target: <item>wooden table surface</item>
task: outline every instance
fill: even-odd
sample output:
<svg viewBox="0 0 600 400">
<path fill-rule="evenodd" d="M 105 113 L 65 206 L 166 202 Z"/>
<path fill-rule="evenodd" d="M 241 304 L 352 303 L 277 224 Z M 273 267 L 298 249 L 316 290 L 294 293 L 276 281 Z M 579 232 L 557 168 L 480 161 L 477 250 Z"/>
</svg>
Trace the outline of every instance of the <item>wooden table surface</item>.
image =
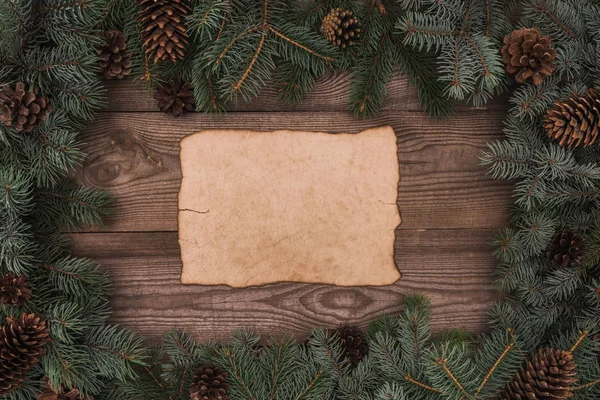
<svg viewBox="0 0 600 400">
<path fill-rule="evenodd" d="M 116 196 L 115 211 L 104 226 L 72 235 L 74 254 L 98 261 L 114 281 L 112 322 L 136 329 L 153 340 L 171 328 L 184 328 L 201 339 L 224 339 L 236 328 L 249 327 L 263 334 L 280 335 L 288 331 L 302 338 L 315 326 L 337 327 L 343 324 L 365 325 L 379 314 L 400 312 L 404 295 L 419 293 L 430 296 L 433 306 L 433 327 L 436 332 L 449 328 L 462 328 L 475 334 L 486 329 L 489 311 L 499 295 L 491 283 L 494 264 L 491 242 L 497 230 L 505 226 L 513 187 L 511 183 L 492 181 L 478 161 L 487 142 L 501 138 L 503 122 L 508 106 L 505 99 L 498 99 L 481 108 L 459 107 L 451 119 L 434 120 L 421 111 L 413 88 L 408 88 L 406 80 L 399 77 L 390 84 L 386 106 L 375 118 L 355 119 L 346 109 L 349 81 L 342 75 L 331 75 L 322 80 L 304 104 L 289 106 L 279 101 L 273 89 L 265 90 L 252 104 L 238 104 L 226 114 L 214 116 L 196 113 L 174 118 L 158 112 L 154 101 L 144 88 L 129 82 L 106 82 L 110 104 L 87 126 L 81 138 L 90 157 L 76 173 L 81 183 L 106 189 Z M 382 125 L 392 125 L 397 135 L 401 182 L 398 202 L 403 222 L 396 231 L 395 258 L 403 277 L 393 286 L 350 288 L 311 284 L 285 283 L 244 289 L 179 284 L 181 265 L 177 236 L 177 195 L 180 183 L 179 142 L 184 136 L 206 128 L 244 128 L 256 130 L 292 129 L 334 132 L 354 132 Z"/>
</svg>

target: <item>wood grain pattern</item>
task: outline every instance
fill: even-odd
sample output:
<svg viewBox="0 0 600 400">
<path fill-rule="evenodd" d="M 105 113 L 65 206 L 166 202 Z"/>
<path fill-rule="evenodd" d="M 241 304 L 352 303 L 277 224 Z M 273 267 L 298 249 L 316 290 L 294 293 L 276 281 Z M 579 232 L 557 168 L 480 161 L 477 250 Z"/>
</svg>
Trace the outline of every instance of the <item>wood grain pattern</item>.
<svg viewBox="0 0 600 400">
<path fill-rule="evenodd" d="M 130 82 L 106 82 L 110 98 L 109 107 L 87 126 L 82 136 L 89 158 L 75 175 L 80 182 L 107 189 L 116 196 L 115 212 L 104 228 L 71 235 L 75 253 L 101 263 L 114 280 L 113 322 L 139 330 L 150 338 L 157 338 L 170 328 L 186 328 L 202 339 L 224 339 L 235 328 L 250 327 L 264 334 L 280 335 L 287 331 L 303 338 L 314 325 L 334 327 L 346 323 L 364 325 L 381 313 L 395 313 L 400 310 L 403 297 L 414 292 L 432 297 L 434 330 L 459 327 L 474 333 L 486 329 L 487 314 L 499 295 L 491 285 L 494 264 L 489 244 L 497 228 L 505 226 L 513 185 L 491 180 L 477 161 L 487 142 L 499 139 L 507 108 L 506 97 L 479 108 L 459 107 L 454 117 L 444 120 L 434 120 L 421 113 L 415 94 L 404 79 L 394 79 L 388 87 L 389 95 L 383 112 L 373 119 L 355 119 L 345 110 L 350 85 L 345 75 L 331 75 L 322 79 L 304 104 L 289 106 L 278 100 L 276 91 L 267 88 L 252 104 L 237 104 L 229 114 L 213 116 L 196 113 L 176 119 L 157 112 L 154 101 L 144 88 Z M 333 132 L 355 132 L 380 125 L 391 125 L 397 133 L 401 174 L 399 203 L 403 221 L 396 233 L 395 257 L 404 276 L 393 286 L 348 288 L 320 285 L 287 283 L 244 289 L 222 287 L 183 286 L 179 282 L 181 267 L 177 237 L 177 195 L 180 182 L 179 139 L 200 129 L 241 128 L 256 130 L 291 129 Z"/>
<path fill-rule="evenodd" d="M 460 327 L 474 333 L 486 329 L 487 315 L 498 295 L 491 285 L 493 264 L 489 242 L 495 231 L 487 229 L 461 229 L 457 230 L 397 230 L 395 258 L 403 274 L 402 279 L 392 286 L 347 288 L 324 285 L 285 283 L 242 289 L 234 289 L 223 286 L 180 285 L 179 281 L 181 266 L 176 232 L 94 233 L 73 235 L 73 249 L 75 254 L 89 257 L 101 264 L 110 275 L 115 285 L 112 306 L 114 311 L 113 322 L 140 330 L 143 335 L 155 339 L 171 328 L 183 328 L 203 339 L 225 339 L 234 329 L 246 326 L 268 335 L 282 335 L 285 331 L 303 338 L 314 326 L 336 327 L 348 323 L 365 325 L 380 314 L 399 312 L 404 295 L 420 293 L 431 297 L 434 308 L 433 319 L 433 331 Z"/>
<path fill-rule="evenodd" d="M 270 85 L 262 89 L 258 97 L 247 103 L 240 99 L 237 103 L 233 103 L 228 106 L 229 111 L 264 112 L 276 112 L 280 111 L 291 112 L 303 111 L 324 112 L 338 111 L 347 112 L 348 108 L 348 100 L 351 88 L 348 73 L 340 72 L 333 72 L 328 74 L 316 83 L 314 90 L 308 95 L 303 103 L 297 104 L 286 104 L 279 98 L 277 89 Z M 156 101 L 142 82 L 135 82 L 131 80 L 119 81 L 112 80 L 103 82 L 108 91 L 109 102 L 104 112 L 157 112 Z M 387 85 L 387 95 L 385 103 L 382 107 L 382 111 L 422 111 L 416 95 L 416 87 L 408 85 L 408 80 L 401 78 L 395 78 Z M 506 110 L 507 96 L 498 96 L 482 107 L 475 108 L 464 105 L 457 105 L 457 110 Z"/>
<path fill-rule="evenodd" d="M 181 178 L 179 160 L 179 139 L 198 130 L 219 128 L 228 129 L 242 127 L 255 130 L 289 129 L 336 132 L 355 132 L 375 126 L 391 125 L 398 136 L 398 152 L 401 175 L 399 200 L 403 222 L 400 229 L 453 228 L 478 228 L 501 227 L 506 224 L 505 211 L 510 202 L 512 184 L 495 181 L 485 175 L 486 169 L 477 163 L 486 143 L 500 138 L 504 111 L 472 111 L 459 113 L 447 120 L 432 120 L 421 113 L 405 112 L 385 112 L 372 120 L 357 120 L 344 112 L 312 113 L 297 112 L 289 113 L 232 113 L 215 117 L 195 113 L 178 119 L 155 113 L 115 113 L 101 114 L 86 130 L 83 136 L 89 158 L 78 172 L 79 180 L 88 185 L 105 188 L 117 197 L 116 213 L 106 221 L 106 231 L 177 231 L 177 196 Z"/>
</svg>

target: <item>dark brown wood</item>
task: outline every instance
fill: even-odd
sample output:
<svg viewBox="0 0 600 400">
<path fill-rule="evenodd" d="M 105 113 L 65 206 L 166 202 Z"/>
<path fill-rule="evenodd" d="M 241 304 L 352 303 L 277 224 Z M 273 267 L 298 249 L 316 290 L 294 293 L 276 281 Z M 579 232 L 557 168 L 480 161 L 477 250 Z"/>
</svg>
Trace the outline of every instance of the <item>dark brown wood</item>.
<svg viewBox="0 0 600 400">
<path fill-rule="evenodd" d="M 304 104 L 289 107 L 279 101 L 275 90 L 267 89 L 251 104 L 239 104 L 228 114 L 213 116 L 195 113 L 176 119 L 157 112 L 154 101 L 142 86 L 135 86 L 130 82 L 106 82 L 110 98 L 109 107 L 87 126 L 82 136 L 89 158 L 75 174 L 81 183 L 106 189 L 116 196 L 115 211 L 103 227 L 72 235 L 75 254 L 91 258 L 101 264 L 114 280 L 113 322 L 139 330 L 154 340 L 170 328 L 186 328 L 202 339 L 223 339 L 237 328 L 248 327 L 265 334 L 293 333 L 302 339 L 314 325 L 334 327 L 346 323 L 365 325 L 379 314 L 399 312 L 404 295 L 420 293 L 431 297 L 434 306 L 433 325 L 435 331 L 461 327 L 473 333 L 485 330 L 489 311 L 500 295 L 491 285 L 494 266 L 490 243 L 496 230 L 506 225 L 513 185 L 491 180 L 478 160 L 487 143 L 501 138 L 502 123 L 508 107 L 504 98 L 480 108 L 459 107 L 454 117 L 444 120 L 431 119 L 421 112 L 413 89 L 407 89 L 406 79 L 394 79 L 389 86 L 389 96 L 383 111 L 373 119 L 355 119 L 345 109 L 350 85 L 345 76 L 331 75 L 320 82 Z M 397 232 L 395 256 L 403 277 L 393 286 L 344 288 L 331 286 L 289 283 L 242 289 L 224 287 L 184 286 L 179 283 L 181 268 L 177 238 L 177 195 L 180 177 L 179 140 L 189 134 L 204 129 L 227 129 L 244 128 L 258 130 L 291 129 L 337 132 L 355 132 L 380 125 L 391 125 L 398 135 L 398 153 L 401 177 L 398 202 L 403 221 Z"/>
<path fill-rule="evenodd" d="M 348 73 L 330 73 L 321 79 L 315 86 L 314 90 L 306 97 L 305 101 L 299 104 L 286 104 L 279 98 L 277 89 L 271 85 L 262 89 L 258 97 L 248 104 L 242 99 L 229 105 L 229 111 L 284 111 L 288 112 L 301 111 L 312 111 L 316 112 L 331 111 L 348 111 L 348 102 L 351 86 Z M 112 80 L 103 82 L 108 91 L 109 102 L 104 112 L 129 112 L 158 111 L 156 103 L 148 89 L 143 82 L 128 80 L 120 81 Z M 416 95 L 416 87 L 408 85 L 407 79 L 396 78 L 388 84 L 386 101 L 381 110 L 396 111 L 422 111 Z M 507 97 L 499 96 L 478 109 L 482 110 L 491 109 L 495 110 L 506 109 Z M 457 110 L 474 109 L 463 105 L 458 105 Z"/>
<path fill-rule="evenodd" d="M 493 265 L 489 243 L 495 231 L 487 229 L 397 230 L 395 257 L 403 276 L 395 285 L 381 287 L 340 287 L 308 284 L 286 283 L 243 289 L 234 289 L 223 286 L 180 285 L 179 281 L 181 266 L 176 232 L 100 233 L 73 234 L 74 254 L 91 258 L 104 266 L 113 280 L 115 287 L 112 299 L 113 322 L 140 330 L 143 335 L 155 339 L 171 328 L 185 329 L 203 339 L 223 339 L 236 328 L 250 327 L 265 335 L 281 335 L 287 332 L 303 338 L 315 326 L 335 327 L 348 323 L 364 325 L 382 313 L 394 313 L 400 311 L 403 297 L 408 294 L 419 293 L 429 296 L 433 304 L 433 329 L 437 332 L 452 328 L 462 328 L 472 332 L 480 332 L 486 328 L 487 314 L 499 296 L 491 285 Z"/>
<path fill-rule="evenodd" d="M 216 116 L 193 114 L 177 119 L 158 113 L 110 113 L 100 115 L 85 131 L 83 138 L 89 158 L 79 172 L 79 180 L 87 185 L 104 187 L 117 197 L 115 214 L 106 220 L 106 231 L 177 231 L 177 195 L 180 183 L 179 140 L 185 136 L 202 129 L 232 129 L 241 127 L 257 130 L 288 129 L 357 132 L 373 126 L 391 125 L 397 133 L 400 171 L 399 203 L 403 221 L 400 229 L 451 228 L 478 228 L 501 227 L 506 224 L 505 211 L 510 202 L 512 184 L 494 181 L 486 175 L 486 168 L 479 165 L 479 158 L 487 143 L 500 138 L 504 111 L 481 111 L 461 112 L 446 120 L 433 120 L 418 112 L 385 112 L 371 120 L 357 120 L 345 112 L 238 113 Z"/>
</svg>

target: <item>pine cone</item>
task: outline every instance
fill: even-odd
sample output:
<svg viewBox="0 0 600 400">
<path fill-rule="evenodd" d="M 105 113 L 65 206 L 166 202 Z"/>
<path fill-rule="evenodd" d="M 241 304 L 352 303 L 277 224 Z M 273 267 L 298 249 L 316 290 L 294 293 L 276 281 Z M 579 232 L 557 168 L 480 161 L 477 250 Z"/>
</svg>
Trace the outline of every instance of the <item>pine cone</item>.
<svg viewBox="0 0 600 400">
<path fill-rule="evenodd" d="M 540 85 L 546 77 L 552 75 L 556 68 L 554 62 L 556 58 L 556 50 L 550 47 L 551 41 L 550 36 L 543 36 L 538 28 L 521 28 L 512 32 L 504 37 L 504 44 L 501 50 L 502 61 L 505 64 L 507 73 L 515 78 L 518 83 L 523 83 L 527 81 L 533 82 L 536 85 Z"/>
<path fill-rule="evenodd" d="M 515 377 L 507 384 L 502 393 L 501 400 L 525 400 L 529 399 L 546 400 L 560 400 L 569 398 L 573 396 L 572 388 L 577 379 L 574 378 L 576 365 L 570 352 L 562 350 L 556 350 L 551 348 L 541 349 L 541 347 L 535 355 L 522 366 Z"/>
<path fill-rule="evenodd" d="M 127 50 L 127 46 L 125 36 L 123 33 L 117 30 L 110 30 L 105 33 L 106 44 L 97 50 L 99 57 L 99 64 L 104 74 L 107 79 L 121 79 L 126 76 L 130 75 L 132 63 L 131 58 L 131 53 Z"/>
<path fill-rule="evenodd" d="M 320 30 L 324 37 L 328 40 L 331 45 L 345 48 L 348 46 L 352 46 L 358 42 L 360 38 L 360 24 L 357 18 L 353 16 L 353 12 L 346 10 L 342 10 L 341 8 L 332 9 L 323 19 Z"/>
<path fill-rule="evenodd" d="M 141 25 L 143 45 L 146 53 L 149 57 L 154 57 L 154 62 L 169 60 L 175 62 L 183 57 L 188 43 L 188 34 L 186 33 L 185 20 L 191 10 L 186 0 L 137 0 L 139 8 L 138 17 Z"/>
<path fill-rule="evenodd" d="M 41 391 L 36 400 L 94 400 L 94 396 L 86 396 L 77 389 L 72 389 L 68 391 L 60 390 L 54 390 L 51 386 L 47 377 L 42 379 L 41 387 Z"/>
<path fill-rule="evenodd" d="M 18 319 L 7 317 L 6 324 L 0 327 L 0 395 L 5 395 L 21 385 L 27 378 L 28 373 L 37 366 L 41 358 L 45 353 L 44 345 L 50 341 L 49 332 L 45 322 L 34 314 L 23 313 Z"/>
<path fill-rule="evenodd" d="M 29 288 L 29 283 L 28 278 L 24 275 L 17 276 L 13 273 L 9 273 L 0 278 L 0 298 L 3 304 L 13 306 L 22 306 L 31 296 L 31 291 Z"/>
<path fill-rule="evenodd" d="M 546 252 L 547 261 L 554 266 L 558 268 L 565 268 L 572 265 L 580 264 L 581 260 L 580 259 L 585 250 L 585 244 L 583 238 L 579 235 L 569 230 L 565 230 L 555 234 L 547 247 Z"/>
<path fill-rule="evenodd" d="M 367 344 L 361 331 L 357 327 L 351 326 L 345 326 L 338 329 L 338 333 L 341 339 L 345 357 L 350 360 L 351 364 L 355 366 L 360 362 L 367 352 Z"/>
<path fill-rule="evenodd" d="M 544 126 L 549 137 L 557 141 L 561 146 L 570 147 L 581 146 L 579 145 L 588 146 L 593 144 L 600 145 L 600 94 L 595 88 L 590 88 L 582 95 L 574 94 L 564 101 L 557 101 L 547 110 L 544 122 Z"/>
<path fill-rule="evenodd" d="M 29 132 L 41 121 L 46 119 L 46 114 L 52 111 L 51 107 L 48 103 L 48 97 L 37 96 L 37 89 L 30 91 L 25 83 L 20 82 L 15 85 L 14 91 L 10 86 L 6 85 L 0 91 L 0 121 L 5 125 L 10 127 L 13 126 L 18 131 Z"/>
<path fill-rule="evenodd" d="M 190 400 L 230 400 L 227 391 L 230 385 L 226 381 L 228 374 L 222 368 L 214 366 L 203 366 L 196 369 L 192 378 Z"/>
<path fill-rule="evenodd" d="M 195 107 L 195 100 L 193 94 L 191 85 L 182 82 L 178 80 L 173 80 L 158 88 L 154 96 L 155 99 L 158 100 L 158 106 L 160 110 L 168 114 L 178 117 L 186 111 L 194 111 Z"/>
</svg>

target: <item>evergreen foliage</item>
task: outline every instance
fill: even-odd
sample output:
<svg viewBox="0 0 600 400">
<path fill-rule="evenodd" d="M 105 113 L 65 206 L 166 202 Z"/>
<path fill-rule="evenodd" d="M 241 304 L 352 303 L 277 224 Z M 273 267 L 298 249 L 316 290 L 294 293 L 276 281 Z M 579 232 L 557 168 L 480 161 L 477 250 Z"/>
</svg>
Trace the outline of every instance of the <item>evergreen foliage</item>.
<svg viewBox="0 0 600 400">
<path fill-rule="evenodd" d="M 385 100 L 388 83 L 396 72 L 408 76 L 410 84 L 417 86 L 419 100 L 426 111 L 435 116 L 447 116 L 452 110 L 454 101 L 467 99 L 478 105 L 485 103 L 492 94 L 501 90 L 506 79 L 497 49 L 501 38 L 511 28 L 508 17 L 513 5 L 497 0 L 481 2 L 469 0 L 436 1 L 356 0 L 190 0 L 191 12 L 187 18 L 187 32 L 190 42 L 185 56 L 177 62 L 155 62 L 144 54 L 135 2 L 128 0 L 112 0 L 102 15 L 102 28 L 123 30 L 132 53 L 132 71 L 152 89 L 176 78 L 193 85 L 198 111 L 217 112 L 226 110 L 227 104 L 238 100 L 251 101 L 270 82 L 274 83 L 285 102 L 300 102 L 311 90 L 316 80 L 335 69 L 351 71 L 353 84 L 349 102 L 350 109 L 358 116 L 368 116 L 378 112 Z M 361 32 L 358 44 L 341 49 L 328 43 L 319 30 L 323 19 L 332 8 L 348 9 L 359 19 Z"/>
<path fill-rule="evenodd" d="M 30 374 L 28 380 L 3 398 L 30 400 L 37 397 L 45 376 L 52 388 L 61 393 L 77 388 L 83 395 L 96 395 L 103 391 L 108 382 L 134 377 L 133 364 L 144 363 L 143 347 L 137 334 L 106 324 L 110 284 L 106 275 L 90 260 L 69 255 L 68 242 L 60 233 L 86 225 L 96 225 L 107 212 L 110 198 L 106 192 L 75 185 L 67 179 L 68 174 L 85 159 L 76 136 L 84 121 L 92 117 L 96 109 L 104 103 L 104 92 L 98 78 L 96 51 L 102 32 L 96 23 L 107 8 L 108 1 L 74 2 L 69 1 L 8 0 L 0 2 L 0 83 L 14 87 L 20 81 L 49 99 L 52 109 L 46 120 L 36 125 L 31 132 L 19 132 L 12 127 L 0 125 L 0 181 L 3 188 L 0 195 L 0 275 L 11 273 L 28 276 L 31 297 L 20 304 L 0 304 L 0 324 L 5 325 L 8 317 L 17 318 L 25 313 L 38 315 L 47 325 L 52 340 L 45 345 L 45 353 L 39 365 Z"/>
<path fill-rule="evenodd" d="M 315 329 L 304 344 L 290 338 L 264 339 L 249 331 L 239 331 L 224 343 L 200 343 L 186 333 L 168 331 L 161 344 L 148 349 L 136 334 L 107 323 L 110 282 L 94 262 L 70 255 L 62 232 L 100 223 L 111 207 L 109 194 L 70 182 L 68 173 L 85 159 L 76 134 L 105 102 L 96 53 L 106 30 L 123 30 L 131 56 L 133 73 L 151 88 L 175 80 L 192 84 L 198 110 L 223 111 L 229 101 L 250 100 L 269 82 L 275 82 L 285 101 L 301 101 L 318 78 L 334 68 L 352 72 L 351 109 L 358 115 L 371 115 L 384 104 L 387 84 L 396 71 L 407 74 L 425 108 L 435 115 L 447 115 L 455 101 L 465 100 L 481 105 L 508 82 L 501 65 L 498 51 L 502 37 L 513 29 L 508 19 L 515 2 L 495 0 L 308 0 L 297 2 L 282 0 L 191 0 L 187 25 L 190 43 L 184 57 L 176 62 L 156 63 L 147 57 L 142 46 L 136 1 L 128 0 L 1 0 L 0 7 L 0 83 L 14 88 L 20 81 L 50 100 L 52 111 L 28 133 L 0 124 L 0 276 L 27 276 L 29 297 L 0 304 L 0 324 L 23 315 L 39 316 L 51 335 L 38 366 L 32 363 L 29 379 L 2 398 L 16 400 L 36 398 L 45 379 L 57 393 L 77 390 L 96 399 L 189 399 L 193 373 L 200 367 L 215 365 L 226 371 L 228 396 L 232 399 L 356 399 L 375 400 L 496 399 L 538 350 L 547 347 L 573 355 L 577 383 L 567 391 L 578 400 L 600 398 L 600 347 L 594 339 L 600 332 L 600 152 L 596 146 L 568 149 L 552 141 L 544 132 L 544 115 L 551 104 L 600 85 L 600 2 L 596 0 L 527 0 L 521 3 L 519 26 L 536 27 L 549 36 L 557 53 L 555 73 L 538 86 L 526 83 L 513 90 L 505 126 L 506 139 L 489 145 L 481 160 L 494 178 L 516 181 L 510 226 L 498 233 L 494 254 L 499 260 L 493 283 L 507 295 L 491 311 L 490 332 L 474 338 L 459 330 L 433 337 L 431 333 L 431 307 L 428 299 L 418 295 L 406 296 L 402 314 L 382 317 L 370 324 L 366 337 L 368 352 L 357 365 L 347 358 L 340 332 Z M 361 20 L 361 42 L 343 49 L 330 46 L 317 30 L 325 14 L 337 7 L 352 11 Z M 569 243 L 561 243 L 560 231 L 583 240 L 585 251 L 564 265 L 550 262 L 549 250 L 569 249 Z"/>
<path fill-rule="evenodd" d="M 511 295 L 504 303 L 511 304 L 512 312 L 526 311 L 527 318 L 516 326 L 509 322 L 503 323 L 506 328 L 525 329 L 527 324 L 541 324 L 545 329 L 532 329 L 543 344 L 554 331 L 567 331 L 586 322 L 587 308 L 592 306 L 584 288 L 590 285 L 599 274 L 597 258 L 565 269 L 558 269 L 544 259 L 544 254 L 554 235 L 560 231 L 571 230 L 584 238 L 584 242 L 594 243 L 600 229 L 599 199 L 600 161 L 598 153 L 589 148 L 566 149 L 546 137 L 543 128 L 543 116 L 549 106 L 554 102 L 594 86 L 597 67 L 595 62 L 598 46 L 596 31 L 600 14 L 597 2 L 543 1 L 531 1 L 523 8 L 526 20 L 550 36 L 558 52 L 557 61 L 563 65 L 571 64 L 564 58 L 575 53 L 578 59 L 588 58 L 589 64 L 586 69 L 571 65 L 568 72 L 557 70 L 554 77 L 537 86 L 526 84 L 518 87 L 509 101 L 515 106 L 510 110 L 505 127 L 506 140 L 491 144 L 483 157 L 483 163 L 489 166 L 491 175 L 498 179 L 516 180 L 515 205 L 510 229 L 503 232 L 498 242 L 499 248 L 496 254 L 502 263 L 498 270 L 496 284 Z"/>
</svg>

